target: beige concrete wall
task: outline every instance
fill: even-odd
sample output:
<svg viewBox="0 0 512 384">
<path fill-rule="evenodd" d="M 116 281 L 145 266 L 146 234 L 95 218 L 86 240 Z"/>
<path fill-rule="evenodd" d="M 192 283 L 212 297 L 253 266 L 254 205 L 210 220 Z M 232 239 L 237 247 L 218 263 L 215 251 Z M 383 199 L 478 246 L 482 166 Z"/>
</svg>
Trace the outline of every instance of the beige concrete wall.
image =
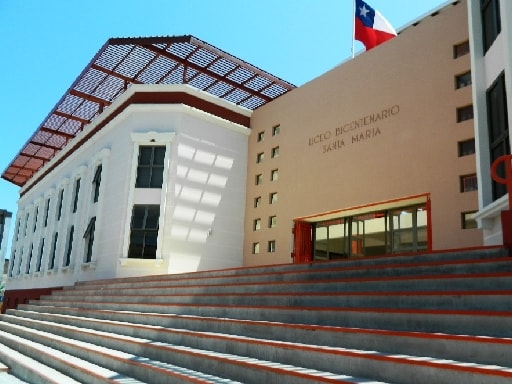
<svg viewBox="0 0 512 384">
<path fill-rule="evenodd" d="M 471 86 L 456 90 L 453 77 L 470 69 L 470 55 L 454 59 L 453 46 L 468 39 L 467 4 L 463 1 L 457 5 L 449 5 L 436 15 L 428 16 L 415 26 L 409 27 L 393 40 L 368 52 L 362 54 L 255 111 L 251 119 L 252 131 L 249 141 L 248 175 L 244 255 L 244 265 L 290 263 L 292 219 L 303 216 L 425 193 L 430 193 L 432 205 L 432 249 L 440 249 L 482 245 L 482 234 L 478 229 L 461 230 L 461 212 L 477 210 L 477 192 L 460 193 L 459 176 L 475 173 L 475 155 L 458 157 L 458 142 L 474 137 L 472 120 L 456 123 L 456 108 L 471 104 Z M 276 253 L 267 253 L 268 240 L 276 240 Z M 276 214 L 278 222 L 276 228 L 268 228 L 267 220 Z M 279 180 L 270 182 L 271 169 L 279 169 Z M 252 255 L 252 245 L 255 241 L 261 244 L 260 254 Z M 262 229 L 254 231 L 252 221 L 261 217 Z M 269 195 L 278 192 L 278 203 L 269 205 Z M 271 159 L 271 149 L 279 145 L 279 157 Z M 255 175 L 260 173 L 264 176 L 262 185 L 255 185 Z M 280 134 L 272 137 L 272 127 L 280 124 Z M 311 60 L 322 60 L 321 52 L 314 52 Z M 254 199 L 261 195 L 261 205 L 254 209 Z M 257 153 L 264 153 L 264 161 L 256 163 Z M 258 142 L 258 132 L 265 132 L 264 141 Z M 354 126 L 355 121 L 361 122 L 359 127 Z"/>
</svg>

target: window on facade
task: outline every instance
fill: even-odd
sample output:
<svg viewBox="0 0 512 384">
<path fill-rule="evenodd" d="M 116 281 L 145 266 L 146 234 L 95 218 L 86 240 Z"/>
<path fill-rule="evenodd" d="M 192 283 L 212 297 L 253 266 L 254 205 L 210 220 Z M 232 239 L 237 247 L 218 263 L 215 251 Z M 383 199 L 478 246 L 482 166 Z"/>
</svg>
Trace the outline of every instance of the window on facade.
<svg viewBox="0 0 512 384">
<path fill-rule="evenodd" d="M 93 179 L 93 201 L 94 203 L 98 202 L 100 189 L 101 180 L 102 168 L 102 164 L 101 164 L 97 166 Z"/>
<path fill-rule="evenodd" d="M 261 220 L 260 218 L 253 220 L 253 230 L 255 231 L 261 229 Z"/>
<path fill-rule="evenodd" d="M 51 270 L 55 267 L 55 261 L 57 249 L 58 239 L 58 233 L 57 231 L 54 235 L 51 251 L 50 259 L 49 260 L 48 269 Z"/>
<path fill-rule="evenodd" d="M 271 181 L 275 181 L 278 180 L 278 169 L 275 169 L 271 171 Z"/>
<path fill-rule="evenodd" d="M 59 193 L 57 211 L 57 221 L 59 221 L 61 217 L 62 213 L 62 209 L 64 193 L 64 189 L 61 189 Z"/>
<path fill-rule="evenodd" d="M 264 140 L 264 131 L 260 131 L 259 133 L 258 131 L 257 137 L 257 141 L 260 142 Z"/>
<path fill-rule="evenodd" d="M 473 107 L 474 106 L 470 105 L 469 106 L 461 107 L 462 108 L 457 108 L 457 122 L 461 122 L 473 119 Z"/>
<path fill-rule="evenodd" d="M 470 139 L 458 142 L 458 156 L 461 157 L 471 155 L 475 153 L 475 139 L 473 138 L 471 139 Z"/>
<path fill-rule="evenodd" d="M 48 223 L 48 219 L 50 203 L 50 199 L 49 197 L 46 201 L 45 205 L 44 218 L 44 227 L 47 227 Z"/>
<path fill-rule="evenodd" d="M 74 233 L 74 227 L 73 224 L 70 228 L 68 236 L 68 240 L 67 244 L 65 257 L 63 266 L 64 265 L 65 267 L 70 265 L 71 259 L 71 255 L 73 247 Z"/>
<path fill-rule="evenodd" d="M 12 254 L 10 268 L 8 276 L 11 277 L 13 277 L 14 268 L 16 259 L 16 253 L 14 250 Z"/>
<path fill-rule="evenodd" d="M 21 223 L 21 219 L 18 219 L 16 229 L 16 238 L 15 236 L 16 241 L 18 241 L 20 232 Z"/>
<path fill-rule="evenodd" d="M 90 220 L 83 237 L 86 240 L 85 245 L 85 253 L 84 262 L 87 263 L 91 262 L 92 258 L 92 254 L 94 242 L 96 217 L 92 217 Z"/>
<path fill-rule="evenodd" d="M 491 87 L 487 90 L 487 105 L 490 153 L 491 155 L 491 163 L 495 161 L 498 157 L 511 153 L 509 137 L 507 102 L 507 97 L 505 87 L 505 75 L 502 73 Z M 507 186 L 493 181 L 493 189 L 492 193 L 494 201 L 507 193 Z M 505 176 L 504 162 L 496 169 L 500 175 Z"/>
<path fill-rule="evenodd" d="M 481 0 L 481 12 L 482 22 L 483 40 L 484 54 L 489 49 L 501 31 L 500 7 L 499 4 L 500 0 Z"/>
<path fill-rule="evenodd" d="M 39 207 L 37 206 L 36 205 L 34 217 L 33 232 L 36 232 L 37 228 L 38 217 L 39 213 Z"/>
<path fill-rule="evenodd" d="M 267 251 L 270 253 L 272 253 L 276 252 L 276 244 L 275 240 L 272 240 L 268 241 Z"/>
<path fill-rule="evenodd" d="M 269 194 L 269 204 L 273 204 L 277 203 L 278 196 L 277 192 L 273 192 Z"/>
<path fill-rule="evenodd" d="M 81 181 L 79 178 L 75 180 L 74 191 L 73 200 L 72 213 L 76 213 L 78 206 L 79 197 L 80 185 Z"/>
<path fill-rule="evenodd" d="M 157 243 L 159 225 L 160 205 L 133 205 L 131 224 L 130 243 L 128 253 L 128 258 L 151 259 L 156 259 Z"/>
<path fill-rule="evenodd" d="M 459 44 L 454 45 L 454 58 L 457 58 L 465 55 L 469 53 L 470 52 L 470 48 L 469 41 L 466 41 Z"/>
<path fill-rule="evenodd" d="M 268 226 L 270 228 L 275 228 L 277 225 L 277 216 L 271 216 L 269 217 Z"/>
<path fill-rule="evenodd" d="M 272 148 L 271 153 L 271 157 L 274 158 L 275 158 L 279 156 L 279 146 Z"/>
<path fill-rule="evenodd" d="M 30 249 L 29 256 L 27 261 L 25 273 L 28 274 L 29 274 L 31 269 L 31 265 L 33 253 L 33 244 L 31 244 Z"/>
<path fill-rule="evenodd" d="M 460 177 L 460 191 L 463 192 L 469 192 L 478 190 L 477 174 L 471 174 L 469 175 L 465 175 Z"/>
<path fill-rule="evenodd" d="M 255 198 L 254 201 L 254 208 L 258 208 L 261 204 L 261 197 L 259 196 Z"/>
<path fill-rule="evenodd" d="M 39 249 L 38 258 L 36 264 L 36 272 L 40 272 L 41 270 L 42 260 L 44 252 L 44 247 L 45 239 L 43 238 L 42 237 Z"/>
<path fill-rule="evenodd" d="M 252 253 L 255 254 L 259 254 L 260 252 L 260 244 L 257 242 L 252 244 Z"/>
<path fill-rule="evenodd" d="M 139 146 L 138 168 L 137 166 L 136 188 L 162 188 L 163 180 L 164 163 L 166 148 L 165 146 Z"/>
<path fill-rule="evenodd" d="M 477 228 L 477 223 L 475 219 L 473 219 L 473 214 L 477 212 L 475 211 L 471 211 L 469 212 L 465 212 L 461 213 L 461 223 L 462 229 L 468 229 Z"/>
<path fill-rule="evenodd" d="M 262 184 L 263 180 L 263 175 L 261 174 L 257 174 L 255 178 L 255 184 L 258 185 Z"/>
<path fill-rule="evenodd" d="M 256 162 L 259 163 L 261 163 L 264 159 L 264 153 L 262 152 L 260 153 L 258 153 L 257 156 Z"/>
<path fill-rule="evenodd" d="M 275 125 L 272 129 L 272 136 L 276 136 L 276 135 L 280 134 L 280 125 Z"/>
<path fill-rule="evenodd" d="M 30 214 L 28 213 L 27 212 L 26 218 L 24 232 L 24 236 L 27 236 L 29 223 Z"/>
<path fill-rule="evenodd" d="M 469 71 L 462 74 L 455 76 L 455 88 L 458 89 L 466 87 L 472 84 L 471 71 Z"/>
<path fill-rule="evenodd" d="M 20 275 L 21 273 L 21 268 L 23 260 L 23 248 L 22 250 L 19 258 L 19 262 L 18 262 L 16 275 Z"/>
</svg>

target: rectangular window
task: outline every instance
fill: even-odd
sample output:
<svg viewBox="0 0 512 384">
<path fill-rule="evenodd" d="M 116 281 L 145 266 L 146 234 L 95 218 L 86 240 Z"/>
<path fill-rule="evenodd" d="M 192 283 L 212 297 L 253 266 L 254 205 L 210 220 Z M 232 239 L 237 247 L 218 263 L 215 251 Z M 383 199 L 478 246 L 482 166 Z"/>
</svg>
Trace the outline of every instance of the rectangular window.
<svg viewBox="0 0 512 384">
<path fill-rule="evenodd" d="M 11 258 L 10 270 L 8 275 L 9 277 L 13 277 L 13 273 L 15 264 L 16 257 L 16 253 L 17 252 L 13 251 Z"/>
<path fill-rule="evenodd" d="M 55 266 L 55 261 L 57 248 L 58 240 L 58 233 L 57 231 L 54 235 L 51 252 L 50 258 L 49 262 L 48 267 L 49 270 L 53 270 Z"/>
<path fill-rule="evenodd" d="M 101 164 L 97 166 L 93 179 L 93 201 L 94 203 L 98 202 L 99 198 L 100 187 L 101 181 L 102 168 L 102 164 Z"/>
<path fill-rule="evenodd" d="M 269 217 L 268 226 L 270 228 L 275 228 L 277 225 L 277 216 L 271 216 Z"/>
<path fill-rule="evenodd" d="M 511 153 L 509 137 L 507 98 L 505 86 L 505 76 L 503 72 L 498 77 L 494 84 L 487 90 L 487 108 L 488 120 L 489 142 L 491 158 L 491 163 L 501 156 L 506 155 Z M 492 188 L 493 199 L 496 200 L 507 193 L 507 186 L 493 181 Z M 504 162 L 497 168 L 498 174 L 505 175 Z"/>
<path fill-rule="evenodd" d="M 21 219 L 19 219 L 17 223 L 16 230 L 16 238 L 15 236 L 16 241 L 18 241 L 20 232 L 21 223 Z"/>
<path fill-rule="evenodd" d="M 260 244 L 257 242 L 252 244 L 252 253 L 255 254 L 259 254 L 260 252 Z"/>
<path fill-rule="evenodd" d="M 466 87 L 472 84 L 471 71 L 469 71 L 455 76 L 455 88 L 458 89 Z"/>
<path fill-rule="evenodd" d="M 88 263 L 92 261 L 92 254 L 94 242 L 96 217 L 92 217 L 90 220 L 83 237 L 86 241 L 85 255 L 84 262 Z"/>
<path fill-rule="evenodd" d="M 25 273 L 28 274 L 30 273 L 32 259 L 33 253 L 33 244 L 31 244 L 30 249 L 29 256 L 27 261 Z"/>
<path fill-rule="evenodd" d="M 26 238 L 28 231 L 29 221 L 30 215 L 31 214 L 27 213 L 25 224 L 24 235 Z"/>
<path fill-rule="evenodd" d="M 278 196 L 277 192 L 274 192 L 269 194 L 269 204 L 273 204 L 277 203 Z"/>
<path fill-rule="evenodd" d="M 465 175 L 460 177 L 460 191 L 462 192 L 466 192 L 477 191 L 478 189 L 477 175 L 475 174 L 471 174 L 469 175 Z"/>
<path fill-rule="evenodd" d="M 461 107 L 462 108 L 457 108 L 457 122 L 461 122 L 473 119 L 473 107 L 474 106 L 470 105 L 469 106 Z"/>
<path fill-rule="evenodd" d="M 74 191 L 73 200 L 72 213 L 76 213 L 78 207 L 79 195 L 81 179 L 79 178 L 75 180 Z"/>
<path fill-rule="evenodd" d="M 36 265 L 36 272 L 40 272 L 41 270 L 42 260 L 44 252 L 44 246 L 45 240 L 43 237 L 40 244 L 38 257 Z"/>
<path fill-rule="evenodd" d="M 261 174 L 257 174 L 255 178 L 255 184 L 258 185 L 262 184 L 263 180 L 263 175 Z"/>
<path fill-rule="evenodd" d="M 261 197 L 259 196 L 255 198 L 254 201 L 254 208 L 258 208 L 260 206 L 261 202 Z"/>
<path fill-rule="evenodd" d="M 259 163 L 261 163 L 264 159 L 264 153 L 262 152 L 260 153 L 258 153 L 257 156 L 256 162 Z"/>
<path fill-rule="evenodd" d="M 461 213 L 461 223 L 462 229 L 468 229 L 477 228 L 477 224 L 476 220 L 472 217 L 475 212 L 476 214 L 476 211 L 471 211 L 469 212 L 465 212 Z"/>
<path fill-rule="evenodd" d="M 64 193 L 64 189 L 61 189 L 59 193 L 57 211 L 57 215 L 56 217 L 58 222 L 60 220 L 62 213 L 62 209 Z"/>
<path fill-rule="evenodd" d="M 471 155 L 475 153 L 475 139 L 474 138 L 467 140 L 459 142 L 458 143 L 458 156 L 461 157 Z"/>
<path fill-rule="evenodd" d="M 131 224 L 130 243 L 128 253 L 128 258 L 149 259 L 156 259 L 157 243 L 159 225 L 160 205 L 133 205 Z"/>
<path fill-rule="evenodd" d="M 253 221 L 253 230 L 255 231 L 261 229 L 261 219 L 258 218 Z"/>
<path fill-rule="evenodd" d="M 279 156 L 279 146 L 272 148 L 271 153 L 271 157 L 274 158 L 275 158 Z"/>
<path fill-rule="evenodd" d="M 278 169 L 275 169 L 271 171 L 271 181 L 275 181 L 278 180 Z"/>
<path fill-rule="evenodd" d="M 72 224 L 69 231 L 67 244 L 65 258 L 63 266 L 65 267 L 70 265 L 71 259 L 71 255 L 73 246 L 74 232 L 74 227 Z"/>
<path fill-rule="evenodd" d="M 136 182 L 135 188 L 162 188 L 163 180 L 164 163 L 166 148 L 165 146 L 139 146 L 139 152 Z"/>
<path fill-rule="evenodd" d="M 275 125 L 272 129 L 272 136 L 276 136 L 276 135 L 280 134 L 280 125 Z"/>
<path fill-rule="evenodd" d="M 454 45 L 454 58 L 457 58 L 465 55 L 469 53 L 470 52 L 470 48 L 469 41 L 466 41 L 459 44 Z"/>
<path fill-rule="evenodd" d="M 258 131 L 257 137 L 257 141 L 260 142 L 264 140 L 264 131 L 260 131 L 259 133 Z"/>
<path fill-rule="evenodd" d="M 500 6 L 499 4 L 500 0 L 481 0 L 481 12 L 483 37 L 483 41 L 484 53 L 487 52 L 501 31 L 501 27 Z"/>
<path fill-rule="evenodd" d="M 276 244 L 275 240 L 270 240 L 269 242 L 268 240 L 268 245 L 267 250 L 269 253 L 273 253 L 276 252 Z"/>
<path fill-rule="evenodd" d="M 50 204 L 50 199 L 49 197 L 46 201 L 45 207 L 44 218 L 44 227 L 47 227 L 48 223 L 48 219 Z"/>
<path fill-rule="evenodd" d="M 33 232 L 36 232 L 37 228 L 38 217 L 39 213 L 39 207 L 37 206 L 36 205 L 34 217 Z"/>
</svg>

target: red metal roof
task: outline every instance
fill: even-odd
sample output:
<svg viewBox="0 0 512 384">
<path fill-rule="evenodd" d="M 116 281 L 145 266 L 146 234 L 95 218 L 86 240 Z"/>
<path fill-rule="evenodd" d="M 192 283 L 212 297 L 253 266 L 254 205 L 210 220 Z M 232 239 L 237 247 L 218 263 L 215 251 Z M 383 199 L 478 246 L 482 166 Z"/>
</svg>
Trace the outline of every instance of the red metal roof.
<svg viewBox="0 0 512 384">
<path fill-rule="evenodd" d="M 109 39 L 78 77 L 2 174 L 2 178 L 22 187 L 32 175 L 52 158 L 89 123 L 122 94 L 133 84 L 187 84 L 233 103 L 252 110 L 276 98 L 294 88 L 295 86 L 192 36 L 175 36 L 171 37 L 123 38 Z"/>
</svg>

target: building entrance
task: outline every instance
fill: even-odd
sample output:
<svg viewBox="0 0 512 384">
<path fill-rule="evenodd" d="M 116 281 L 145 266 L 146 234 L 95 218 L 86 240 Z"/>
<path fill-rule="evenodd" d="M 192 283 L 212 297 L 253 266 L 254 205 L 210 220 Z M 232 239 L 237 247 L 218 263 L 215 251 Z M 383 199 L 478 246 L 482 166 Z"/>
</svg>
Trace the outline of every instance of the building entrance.
<svg viewBox="0 0 512 384">
<path fill-rule="evenodd" d="M 380 212 L 374 212 L 362 215 L 345 217 L 333 220 L 316 222 L 312 224 L 313 236 L 313 260 L 322 260 L 351 257 L 371 256 L 394 253 L 415 252 L 426 250 L 428 246 L 427 229 L 427 215 L 425 206 L 414 206 Z"/>
<path fill-rule="evenodd" d="M 419 198 L 401 200 L 390 202 L 386 202 L 365 207 L 358 207 L 296 220 L 294 234 L 295 238 L 294 243 L 295 247 L 293 256 L 295 262 L 301 262 L 315 260 L 328 260 L 344 258 L 352 258 L 390 254 L 426 251 L 430 250 L 430 220 L 429 216 L 430 202 L 427 196 L 423 195 Z"/>
</svg>

